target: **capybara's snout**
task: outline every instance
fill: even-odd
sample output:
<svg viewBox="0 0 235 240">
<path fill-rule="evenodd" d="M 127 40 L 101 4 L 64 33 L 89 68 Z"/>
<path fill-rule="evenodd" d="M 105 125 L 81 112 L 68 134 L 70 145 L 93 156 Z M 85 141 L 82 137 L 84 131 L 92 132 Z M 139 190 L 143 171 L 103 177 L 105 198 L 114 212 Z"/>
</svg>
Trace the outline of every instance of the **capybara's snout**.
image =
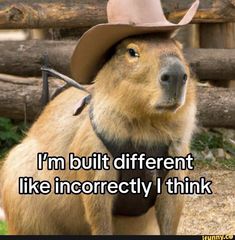
<svg viewBox="0 0 235 240">
<path fill-rule="evenodd" d="M 172 110 L 176 109 L 181 106 L 184 102 L 185 101 L 186 87 L 188 79 L 188 75 L 187 70 L 184 63 L 179 59 L 179 57 L 172 55 L 168 55 L 170 56 L 163 56 L 160 61 L 160 67 L 159 72 L 157 77 L 157 81 L 159 81 L 160 87 L 162 90 L 162 99 L 161 103 L 156 107 L 160 109 L 162 108 L 170 110 L 172 109 Z"/>
</svg>

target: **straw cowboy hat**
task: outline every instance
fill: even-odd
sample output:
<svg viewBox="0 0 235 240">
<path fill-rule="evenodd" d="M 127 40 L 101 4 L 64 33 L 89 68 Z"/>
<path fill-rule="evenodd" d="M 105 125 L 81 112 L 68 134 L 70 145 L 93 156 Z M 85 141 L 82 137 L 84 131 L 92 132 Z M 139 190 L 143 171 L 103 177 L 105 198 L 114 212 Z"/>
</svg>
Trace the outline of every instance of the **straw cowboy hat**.
<svg viewBox="0 0 235 240">
<path fill-rule="evenodd" d="M 174 24 L 168 21 L 167 20 L 163 12 L 161 2 L 160 0 L 109 0 L 107 6 L 108 23 L 96 25 L 86 32 L 79 41 L 74 51 L 71 61 L 71 72 L 74 79 L 78 82 L 84 84 L 88 84 L 92 82 L 99 69 L 101 66 L 102 60 L 109 49 L 121 40 L 127 37 L 135 35 L 165 31 L 173 31 L 180 27 L 181 27 L 190 23 L 197 11 L 199 4 L 199 0 L 196 0 L 183 18 L 178 24 Z"/>
</svg>

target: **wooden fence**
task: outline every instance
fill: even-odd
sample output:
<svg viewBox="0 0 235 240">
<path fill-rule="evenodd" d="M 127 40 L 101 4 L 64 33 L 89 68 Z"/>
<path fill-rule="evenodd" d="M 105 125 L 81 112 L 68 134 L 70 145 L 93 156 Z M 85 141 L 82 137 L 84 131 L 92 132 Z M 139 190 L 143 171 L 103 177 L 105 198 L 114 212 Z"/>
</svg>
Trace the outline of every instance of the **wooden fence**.
<svg viewBox="0 0 235 240">
<path fill-rule="evenodd" d="M 69 75 L 69 60 L 76 43 L 76 41 L 64 40 L 45 40 L 38 41 L 30 40 L 24 41 L 0 42 L 0 116 L 5 116 L 18 119 L 24 118 L 27 112 L 27 116 L 31 121 L 38 114 L 40 107 L 39 102 L 41 90 L 40 69 L 42 62 L 42 57 L 44 53 L 48 54 L 50 63 L 53 67 L 61 72 Z M 208 80 L 215 85 L 223 86 L 235 77 L 235 23 L 235 1 L 229 0 L 201 0 L 200 8 L 192 23 L 198 23 L 199 45 L 200 48 L 191 48 L 185 49 L 185 55 L 193 70 L 197 75 L 200 80 Z M 6 0 L 0 3 L 0 29 L 33 29 L 37 28 L 48 29 L 68 29 L 72 32 L 71 28 L 77 31 L 83 32 L 92 26 L 107 21 L 106 11 L 105 11 L 107 0 L 82 0 L 78 1 L 72 0 L 39 0 L 35 1 L 27 0 L 18 1 Z M 199 120 L 204 126 L 211 127 L 235 127 L 235 89 L 211 87 L 199 87 L 198 93 L 199 97 Z M 171 21 L 176 21 L 181 18 L 194 0 L 162 0 L 165 13 Z M 53 81 L 52 89 L 59 84 L 55 81 Z M 11 75 L 19 76 L 13 78 Z"/>
<path fill-rule="evenodd" d="M 81 27 L 89 27 L 99 23 L 107 22 L 106 9 L 107 0 L 78 0 L 80 1 L 72 0 L 38 0 L 34 1 L 30 0 L 5 0 L 0 3 L 0 28 L 4 29 L 27 28 L 48 28 Z M 235 20 L 235 14 L 234 9 L 235 3 L 231 0 L 201 0 L 199 11 L 193 21 L 194 23 L 207 22 L 230 22 Z M 162 0 L 163 5 L 166 15 L 173 21 L 181 18 L 185 14 L 185 10 L 191 5 L 192 0 Z"/>
</svg>

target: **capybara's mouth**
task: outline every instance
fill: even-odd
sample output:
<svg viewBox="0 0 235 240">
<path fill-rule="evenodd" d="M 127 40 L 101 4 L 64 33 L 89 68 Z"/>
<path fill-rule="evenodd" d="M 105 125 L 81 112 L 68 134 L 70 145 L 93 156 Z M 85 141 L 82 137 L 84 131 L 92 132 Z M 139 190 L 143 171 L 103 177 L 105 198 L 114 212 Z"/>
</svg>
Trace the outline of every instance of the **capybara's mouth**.
<svg viewBox="0 0 235 240">
<path fill-rule="evenodd" d="M 156 109 L 161 112 L 170 111 L 174 112 L 182 105 L 178 103 L 173 103 L 175 104 L 166 105 L 162 104 L 164 105 L 160 105 L 160 104 L 156 106 Z"/>
</svg>

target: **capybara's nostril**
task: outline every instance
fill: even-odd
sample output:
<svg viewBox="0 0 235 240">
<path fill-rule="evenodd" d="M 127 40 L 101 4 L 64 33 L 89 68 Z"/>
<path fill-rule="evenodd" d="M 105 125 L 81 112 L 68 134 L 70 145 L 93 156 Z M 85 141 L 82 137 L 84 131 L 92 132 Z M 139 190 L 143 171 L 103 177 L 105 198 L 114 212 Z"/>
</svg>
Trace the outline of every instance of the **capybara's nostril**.
<svg viewBox="0 0 235 240">
<path fill-rule="evenodd" d="M 167 73 L 163 73 L 160 78 L 161 82 L 165 83 L 169 82 L 170 78 L 170 75 Z"/>
</svg>

